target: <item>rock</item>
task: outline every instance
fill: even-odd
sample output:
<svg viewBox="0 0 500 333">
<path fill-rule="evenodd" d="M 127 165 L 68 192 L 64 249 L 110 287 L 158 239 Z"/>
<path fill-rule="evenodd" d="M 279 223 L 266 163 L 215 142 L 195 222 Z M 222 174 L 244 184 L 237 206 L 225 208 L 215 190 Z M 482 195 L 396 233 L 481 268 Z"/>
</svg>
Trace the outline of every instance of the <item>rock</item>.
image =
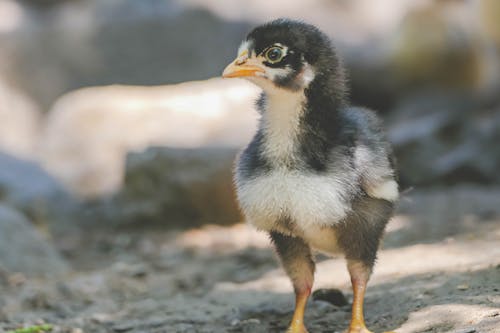
<svg viewBox="0 0 500 333">
<path fill-rule="evenodd" d="M 474 89 L 482 79 L 482 75 L 479 64 L 481 60 L 481 49 L 476 46 L 478 35 L 470 23 L 475 12 L 462 2 L 450 1 L 435 1 L 409 11 L 402 21 L 400 27 L 394 30 L 391 40 L 391 60 L 394 78 L 403 86 L 411 89 L 419 86 L 436 87 L 451 89 Z"/>
<path fill-rule="evenodd" d="M 342 292 L 343 291 L 341 291 L 337 289 L 319 289 L 315 291 L 312 293 L 313 300 L 318 301 L 322 301 L 327 302 L 333 305 L 341 307 L 349 304 L 346 298 Z"/>
<path fill-rule="evenodd" d="M 147 224 L 168 227 L 179 227 L 183 228 L 210 223 L 219 224 L 231 224 L 242 220 L 235 200 L 232 182 L 232 168 L 237 149 L 230 148 L 180 149 L 153 147 L 141 153 L 131 153 L 127 158 L 127 167 L 123 189 L 110 201 L 104 201 L 95 211 L 99 218 L 90 217 L 90 220 L 100 220 L 105 219 L 109 225 L 143 225 Z"/>
<path fill-rule="evenodd" d="M 14 155 L 23 158 L 34 158 L 36 146 L 39 136 L 41 115 L 39 110 L 29 97 L 3 80 L 0 75 L 0 151 Z"/>
<path fill-rule="evenodd" d="M 500 138 L 498 134 L 500 130 L 500 113 L 497 107 L 485 107 L 466 94 L 447 94 L 422 93 L 406 98 L 401 103 L 387 120 L 389 131 L 389 139 L 394 145 L 398 167 L 402 183 L 402 188 L 409 186 L 423 186 L 443 184 L 474 183 L 487 184 L 500 183 L 500 178 L 497 171 L 500 167 L 500 152 L 496 147 Z"/>
<path fill-rule="evenodd" d="M 0 152 L 0 200 L 15 208 L 20 211 L 30 219 L 34 224 L 49 228 L 50 232 L 56 237 L 60 236 L 67 231 L 75 229 L 78 225 L 78 221 L 84 216 L 85 208 L 66 191 L 59 182 L 46 172 L 41 166 L 34 162 L 20 159 Z"/>
<path fill-rule="evenodd" d="M 185 148 L 197 148 L 210 146 L 241 147 L 250 139 L 255 128 L 257 113 L 252 109 L 259 90 L 246 81 L 214 79 L 208 81 L 190 82 L 176 85 L 151 87 L 125 86 L 94 87 L 75 91 L 60 98 L 49 113 L 43 143 L 43 160 L 45 166 L 75 193 L 87 197 L 95 197 L 116 192 L 122 184 L 124 175 L 125 157 L 128 152 L 145 150 L 148 146 L 157 145 Z"/>
<path fill-rule="evenodd" d="M 28 220 L 19 213 L 9 207 L 0 204 L 0 265 L 6 270 L 12 273 L 20 272 L 28 276 L 56 276 L 68 272 L 68 266 L 50 243 L 46 241 L 42 235 L 34 228 Z"/>
<path fill-rule="evenodd" d="M 479 4 L 480 10 L 481 19 L 479 20 L 484 30 L 485 35 L 489 37 L 497 46 L 500 51 L 500 3 L 495 0 L 481 0 Z"/>
<path fill-rule="evenodd" d="M 449 188 L 445 192 L 436 188 L 412 191 L 404 195 L 403 199 L 399 201 L 397 214 L 389 224 L 389 230 L 392 225 L 400 225 L 399 229 L 389 231 L 384 239 L 384 247 L 400 247 L 404 245 L 426 242 L 438 242 L 460 234 L 474 234 L 480 225 L 486 221 L 491 221 L 500 216 L 500 207 L 497 202 L 500 195 L 499 187 L 488 187 L 473 185 L 462 185 Z"/>
<path fill-rule="evenodd" d="M 237 324 L 238 327 L 239 325 L 240 332 L 247 333 L 261 333 L 268 332 L 268 328 L 264 325 L 263 325 L 259 319 L 255 318 L 251 318 L 242 321 Z"/>
<path fill-rule="evenodd" d="M 455 90 L 475 93 L 482 99 L 498 99 L 498 89 L 500 85 L 499 57 L 500 51 L 493 44 L 498 32 L 498 5 L 495 0 L 487 0 L 474 3 L 461 1 L 400 2 L 396 5 L 406 8 L 395 9 L 396 14 L 385 24 L 380 22 L 380 26 L 391 25 L 382 35 L 357 45 L 346 46 L 339 49 L 345 58 L 352 90 L 351 97 L 357 104 L 369 106 L 383 114 L 387 113 L 403 98 L 417 90 L 430 90 L 446 93 Z"/>
<path fill-rule="evenodd" d="M 40 166 L 34 162 L 25 160 L 0 152 L 0 191 L 2 199 L 8 201 L 12 204 L 22 207 L 35 204 L 35 200 L 39 202 L 47 199 L 59 192 L 64 191 L 60 184 Z"/>
</svg>

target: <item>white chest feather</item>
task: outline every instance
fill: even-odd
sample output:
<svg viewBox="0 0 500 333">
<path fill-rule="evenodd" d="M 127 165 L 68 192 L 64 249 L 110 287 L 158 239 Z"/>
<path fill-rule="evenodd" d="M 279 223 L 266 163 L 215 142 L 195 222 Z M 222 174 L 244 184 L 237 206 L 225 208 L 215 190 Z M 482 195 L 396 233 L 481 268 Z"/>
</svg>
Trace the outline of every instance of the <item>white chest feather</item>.
<svg viewBox="0 0 500 333">
<path fill-rule="evenodd" d="M 303 230 L 312 227 L 333 225 L 343 219 L 350 210 L 349 197 L 352 192 L 352 184 L 346 183 L 346 177 L 339 178 L 334 175 L 319 175 L 284 169 L 276 169 L 266 174 L 252 179 L 238 180 L 237 192 L 239 201 L 247 219 L 259 229 L 268 230 L 273 230 L 274 226 L 285 218 L 291 218 L 295 226 Z"/>
</svg>

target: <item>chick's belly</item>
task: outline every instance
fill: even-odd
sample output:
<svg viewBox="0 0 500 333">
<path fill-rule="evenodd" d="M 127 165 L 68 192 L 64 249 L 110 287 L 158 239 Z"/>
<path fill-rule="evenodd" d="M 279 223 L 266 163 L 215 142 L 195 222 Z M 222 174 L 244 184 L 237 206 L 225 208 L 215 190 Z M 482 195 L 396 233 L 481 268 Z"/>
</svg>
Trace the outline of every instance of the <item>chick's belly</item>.
<svg viewBox="0 0 500 333">
<path fill-rule="evenodd" d="M 344 190 L 346 186 L 333 177 L 292 173 L 274 172 L 263 176 L 250 179 L 239 180 L 237 193 L 240 204 L 245 215 L 249 221 L 259 229 L 281 231 L 283 223 L 286 230 L 290 229 L 286 224 L 292 224 L 292 229 L 305 230 L 317 227 L 332 226 L 344 218 L 350 210 L 350 205 L 347 199 L 348 195 Z"/>
</svg>

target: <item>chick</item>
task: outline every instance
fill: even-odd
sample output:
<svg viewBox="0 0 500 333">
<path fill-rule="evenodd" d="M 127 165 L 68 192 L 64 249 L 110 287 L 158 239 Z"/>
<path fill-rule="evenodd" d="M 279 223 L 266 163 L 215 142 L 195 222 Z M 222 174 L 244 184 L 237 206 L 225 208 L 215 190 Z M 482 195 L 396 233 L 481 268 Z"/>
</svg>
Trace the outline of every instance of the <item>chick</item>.
<svg viewBox="0 0 500 333">
<path fill-rule="evenodd" d="M 349 328 L 350 333 L 368 333 L 363 316 L 363 303 L 366 287 L 375 262 L 380 240 L 399 194 L 390 146 L 386 139 L 381 123 L 375 113 L 367 109 L 349 106 L 343 67 L 329 38 L 313 25 L 286 19 L 279 19 L 257 27 L 249 33 L 239 48 L 237 58 L 222 72 L 225 78 L 242 77 L 262 88 L 262 93 L 256 104 L 260 117 L 258 129 L 250 143 L 239 156 L 236 164 L 235 179 L 238 201 L 247 220 L 257 228 L 269 233 L 283 267 L 293 285 L 296 297 L 295 309 L 288 333 L 305 333 L 304 312 L 313 284 L 315 265 L 312 250 L 332 254 L 342 253 L 346 259 L 353 289 L 352 319 Z"/>
</svg>

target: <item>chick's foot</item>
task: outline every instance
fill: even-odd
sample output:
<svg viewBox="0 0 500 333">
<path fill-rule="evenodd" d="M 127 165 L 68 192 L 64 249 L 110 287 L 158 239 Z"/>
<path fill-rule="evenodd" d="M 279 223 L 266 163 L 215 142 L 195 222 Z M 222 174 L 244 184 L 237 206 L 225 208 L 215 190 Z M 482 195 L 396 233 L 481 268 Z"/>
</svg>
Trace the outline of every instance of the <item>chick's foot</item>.
<svg viewBox="0 0 500 333">
<path fill-rule="evenodd" d="M 298 324 L 293 323 L 288 329 L 286 332 L 287 333 L 309 333 L 303 323 L 296 323 Z"/>
<path fill-rule="evenodd" d="M 357 326 L 359 327 L 350 327 L 347 331 L 347 333 L 373 333 L 373 332 L 369 330 L 365 327 L 361 327 Z"/>
<path fill-rule="evenodd" d="M 364 326 L 358 326 L 354 327 L 350 327 L 346 332 L 347 333 L 373 333 L 373 332 L 369 330 Z M 392 331 L 391 331 L 387 331 L 383 333 L 397 333 Z"/>
</svg>

